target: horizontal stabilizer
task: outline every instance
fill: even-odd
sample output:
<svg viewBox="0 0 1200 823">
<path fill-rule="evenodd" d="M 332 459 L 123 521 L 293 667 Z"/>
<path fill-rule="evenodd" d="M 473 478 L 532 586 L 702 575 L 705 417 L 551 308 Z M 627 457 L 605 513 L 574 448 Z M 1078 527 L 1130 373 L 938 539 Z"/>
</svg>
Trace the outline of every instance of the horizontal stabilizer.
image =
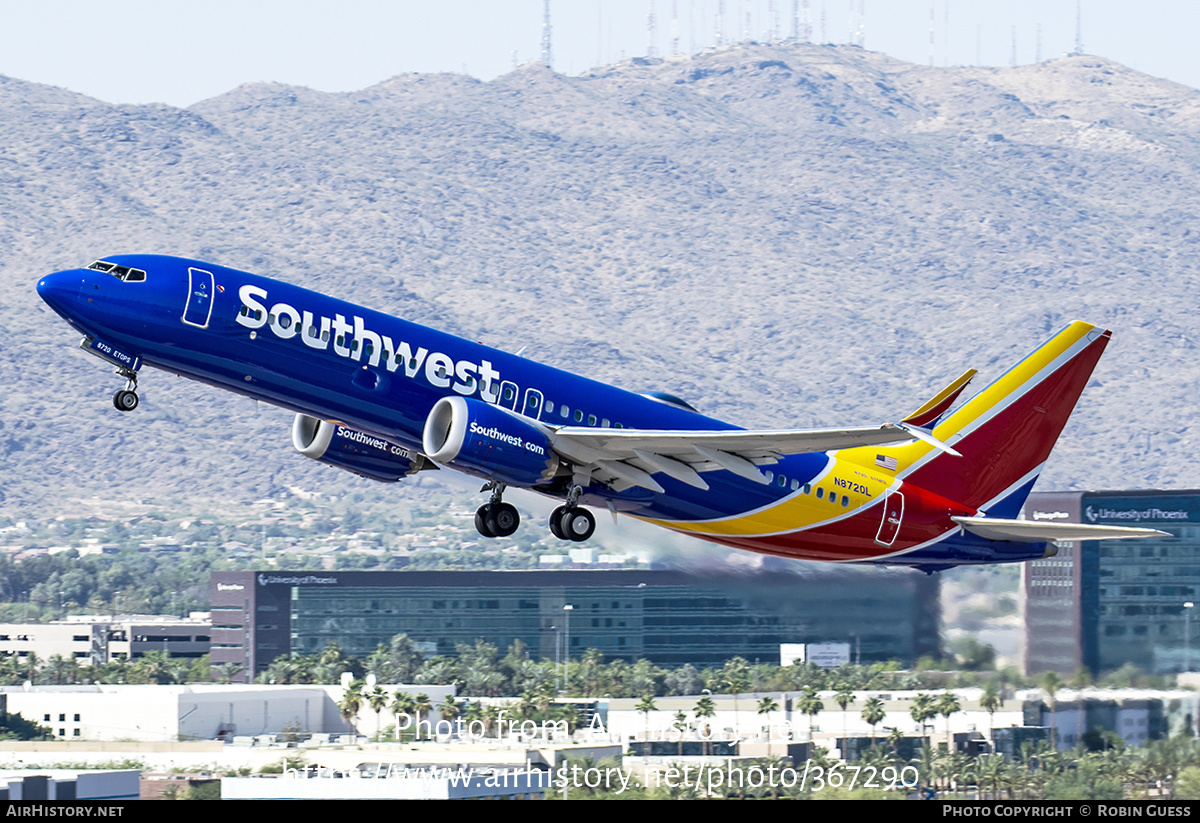
<svg viewBox="0 0 1200 823">
<path fill-rule="evenodd" d="M 953 517 L 952 519 L 967 531 L 989 540 L 1020 542 L 1033 542 L 1126 539 L 1173 536 L 1158 529 L 1064 523 L 1050 523 L 1035 521 L 1006 519 L 989 517 Z"/>
</svg>

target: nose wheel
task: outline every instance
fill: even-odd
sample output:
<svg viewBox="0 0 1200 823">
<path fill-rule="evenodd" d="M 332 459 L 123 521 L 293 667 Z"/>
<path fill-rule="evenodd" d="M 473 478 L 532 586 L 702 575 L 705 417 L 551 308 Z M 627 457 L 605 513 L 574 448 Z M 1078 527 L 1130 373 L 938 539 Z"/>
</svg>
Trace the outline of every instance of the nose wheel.
<svg viewBox="0 0 1200 823">
<path fill-rule="evenodd" d="M 127 378 L 126 388 L 114 392 L 112 399 L 114 407 L 120 411 L 127 412 L 136 409 L 139 404 L 139 397 L 137 393 L 137 372 L 121 369 L 117 373 Z"/>
<path fill-rule="evenodd" d="M 137 393 L 132 390 L 117 390 L 112 397 L 112 401 L 115 408 L 121 411 L 131 411 L 137 408 L 139 404 L 139 398 Z"/>
</svg>

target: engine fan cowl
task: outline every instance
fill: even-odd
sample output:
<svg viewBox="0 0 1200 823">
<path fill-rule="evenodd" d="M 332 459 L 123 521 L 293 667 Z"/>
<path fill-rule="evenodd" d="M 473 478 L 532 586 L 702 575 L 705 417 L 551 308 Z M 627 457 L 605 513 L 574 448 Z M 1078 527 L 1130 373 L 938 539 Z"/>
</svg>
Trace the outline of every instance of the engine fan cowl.
<svg viewBox="0 0 1200 823">
<path fill-rule="evenodd" d="M 436 403 L 427 418 L 423 433 L 423 451 L 430 460 L 463 472 L 517 486 L 532 487 L 549 482 L 557 471 L 559 463 L 547 435 L 541 430 L 516 414 L 478 400 L 460 397 L 445 397 Z"/>
<path fill-rule="evenodd" d="M 294 420 L 292 432 L 293 445 L 303 456 L 381 482 L 396 482 L 420 470 L 432 467 L 421 455 L 377 437 L 340 425 L 298 413 Z"/>
</svg>

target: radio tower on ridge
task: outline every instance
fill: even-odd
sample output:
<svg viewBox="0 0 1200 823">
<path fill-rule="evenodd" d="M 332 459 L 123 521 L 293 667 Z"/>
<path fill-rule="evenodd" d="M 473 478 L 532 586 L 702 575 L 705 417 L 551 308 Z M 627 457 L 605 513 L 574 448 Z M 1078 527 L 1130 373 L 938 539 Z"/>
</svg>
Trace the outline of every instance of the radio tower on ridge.
<svg viewBox="0 0 1200 823">
<path fill-rule="evenodd" d="M 550 0 L 544 0 L 544 16 L 542 34 L 542 61 L 548 68 L 552 68 L 551 26 L 550 13 Z"/>
<path fill-rule="evenodd" d="M 931 0 L 930 4 L 929 25 L 929 66 L 932 67 L 935 65 L 935 0 Z"/>
<path fill-rule="evenodd" d="M 678 0 L 672 0 L 671 39 L 671 55 L 679 55 L 679 40 L 678 25 L 677 4 Z"/>
<path fill-rule="evenodd" d="M 647 16 L 647 31 L 648 41 L 646 53 L 646 58 L 653 58 L 657 57 L 657 49 L 655 41 L 656 29 L 656 23 L 653 0 L 650 0 Z"/>
<path fill-rule="evenodd" d="M 1082 55 L 1084 52 L 1082 37 L 1082 12 L 1081 8 L 1082 0 L 1077 0 L 1076 21 L 1076 38 L 1074 55 Z"/>
</svg>

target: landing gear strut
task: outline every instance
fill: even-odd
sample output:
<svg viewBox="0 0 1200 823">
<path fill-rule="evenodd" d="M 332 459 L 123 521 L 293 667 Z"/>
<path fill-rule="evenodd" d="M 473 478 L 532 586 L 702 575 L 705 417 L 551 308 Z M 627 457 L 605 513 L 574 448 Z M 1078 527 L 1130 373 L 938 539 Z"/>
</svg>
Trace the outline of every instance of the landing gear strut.
<svg viewBox="0 0 1200 823">
<path fill-rule="evenodd" d="M 492 490 L 491 498 L 489 502 L 478 509 L 475 515 L 475 525 L 478 532 L 485 537 L 506 537 L 512 535 L 518 529 L 520 522 L 520 515 L 515 507 L 502 501 L 502 495 L 505 488 L 504 484 L 493 482 L 485 485 L 481 491 Z"/>
<path fill-rule="evenodd" d="M 137 372 L 128 369 L 118 368 L 116 373 L 126 378 L 127 382 L 125 389 L 116 391 L 111 398 L 115 409 L 126 412 L 136 409 L 139 404 L 139 398 L 137 392 Z"/>
<path fill-rule="evenodd" d="M 582 492 L 582 488 L 575 484 L 569 492 L 566 505 L 555 508 L 551 513 L 549 519 L 549 529 L 557 539 L 578 542 L 584 541 L 591 537 L 595 529 L 595 518 L 589 510 L 578 507 L 577 502 Z"/>
</svg>

